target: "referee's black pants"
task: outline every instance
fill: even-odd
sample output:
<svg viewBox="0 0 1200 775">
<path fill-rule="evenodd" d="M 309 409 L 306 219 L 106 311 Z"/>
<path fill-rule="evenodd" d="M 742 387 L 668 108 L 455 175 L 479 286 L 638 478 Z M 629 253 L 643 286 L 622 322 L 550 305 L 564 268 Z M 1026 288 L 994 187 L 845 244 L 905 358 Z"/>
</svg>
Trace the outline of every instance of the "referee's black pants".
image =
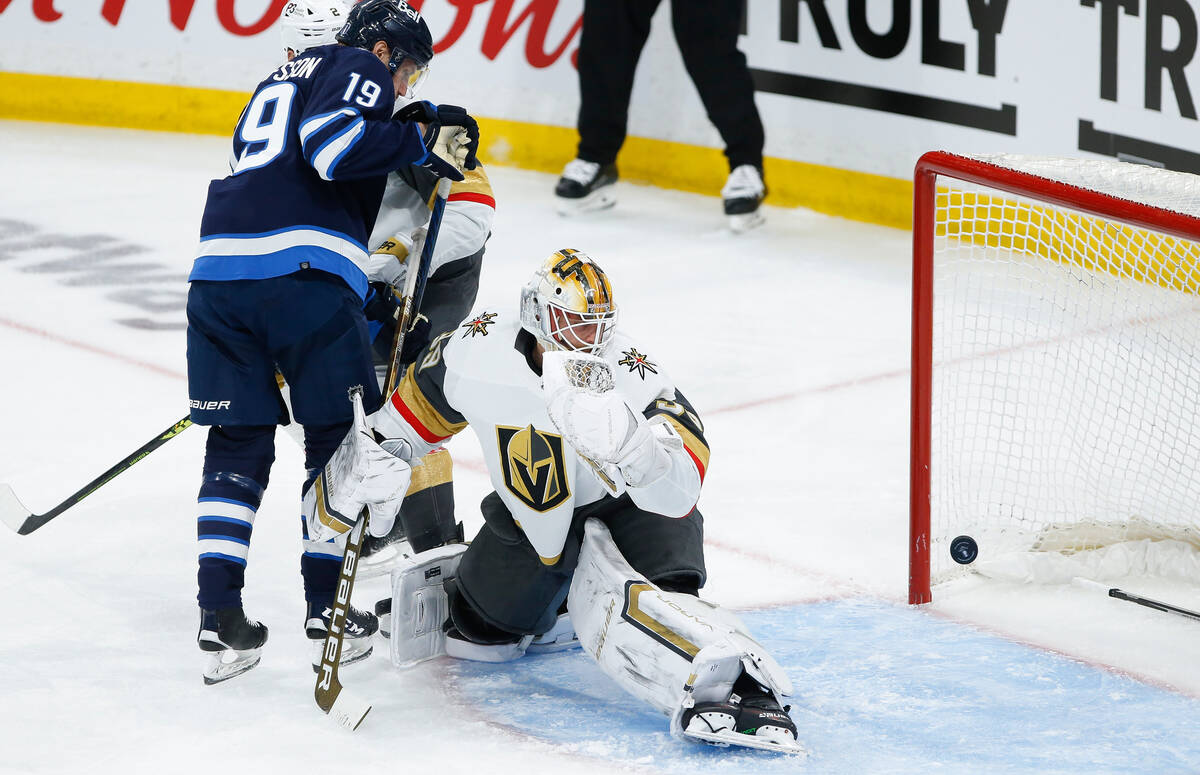
<svg viewBox="0 0 1200 775">
<path fill-rule="evenodd" d="M 754 88 L 745 57 L 737 47 L 743 0 L 671 0 L 673 32 L 687 70 L 698 91 L 709 119 L 722 135 L 731 169 L 745 163 L 762 168 L 764 130 L 753 98 Z M 629 104 L 636 66 L 650 30 L 651 18 L 662 0 L 585 0 L 578 66 L 581 104 L 578 122 L 580 138 L 578 158 L 605 165 L 614 161 L 625 139 Z"/>
</svg>

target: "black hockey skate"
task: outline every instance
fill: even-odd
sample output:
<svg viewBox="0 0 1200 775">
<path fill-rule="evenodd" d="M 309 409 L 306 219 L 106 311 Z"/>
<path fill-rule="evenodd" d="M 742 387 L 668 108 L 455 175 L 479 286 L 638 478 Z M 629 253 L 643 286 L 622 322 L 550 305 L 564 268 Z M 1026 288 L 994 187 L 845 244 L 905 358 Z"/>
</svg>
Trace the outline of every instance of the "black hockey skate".
<svg viewBox="0 0 1200 775">
<path fill-rule="evenodd" d="M 683 712 L 681 726 L 686 736 L 716 745 L 738 745 L 764 749 L 775 749 L 793 752 L 798 750 L 796 726 L 788 714 L 790 708 L 779 703 L 771 692 L 743 673 L 735 683 L 732 695 L 724 702 L 711 702 L 699 703 Z"/>
<path fill-rule="evenodd" d="M 610 208 L 615 204 L 613 185 L 619 178 L 615 164 L 602 165 L 580 159 L 575 159 L 567 164 L 556 186 L 557 210 L 562 215 L 570 215 Z"/>
<path fill-rule="evenodd" d="M 197 638 L 200 649 L 211 655 L 203 674 L 205 685 L 211 685 L 230 679 L 255 667 L 261 661 L 261 650 L 268 637 L 268 630 L 265 625 L 247 619 L 241 606 L 216 610 L 201 609 L 201 622 Z"/>
<path fill-rule="evenodd" d="M 386 536 L 378 537 L 368 535 L 364 537 L 362 550 L 359 559 L 357 574 L 360 579 L 372 578 L 388 574 L 399 561 L 414 554 L 411 546 L 408 542 L 402 519 L 397 518 L 391 531 Z"/>
<path fill-rule="evenodd" d="M 734 168 L 721 192 L 723 200 L 724 211 L 728 219 L 730 227 L 735 233 L 741 233 L 762 224 L 765 220 L 760 211 L 760 206 L 766 193 L 766 189 L 760 169 L 750 164 L 744 164 Z"/>
<path fill-rule="evenodd" d="M 374 606 L 374 612 L 377 618 L 380 636 L 386 639 L 390 639 L 391 633 L 391 620 L 392 598 L 388 597 L 377 601 Z"/>
<path fill-rule="evenodd" d="M 378 618 L 373 614 L 350 606 L 345 621 L 345 632 L 342 644 L 340 666 L 345 666 L 365 659 L 371 655 L 373 649 L 372 637 L 379 629 Z M 313 643 L 312 667 L 315 673 L 319 671 L 330 619 L 332 615 L 332 607 L 328 604 L 308 602 L 305 629 L 306 635 Z"/>
</svg>

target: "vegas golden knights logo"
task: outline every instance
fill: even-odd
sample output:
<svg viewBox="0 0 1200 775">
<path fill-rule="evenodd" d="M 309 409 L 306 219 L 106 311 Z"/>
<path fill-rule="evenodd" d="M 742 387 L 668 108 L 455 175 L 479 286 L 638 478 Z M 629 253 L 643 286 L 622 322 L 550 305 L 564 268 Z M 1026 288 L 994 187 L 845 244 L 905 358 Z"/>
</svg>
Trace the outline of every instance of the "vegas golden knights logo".
<svg viewBox="0 0 1200 775">
<path fill-rule="evenodd" d="M 561 436 L 540 431 L 530 425 L 523 428 L 497 425 L 497 435 L 505 482 L 508 489 L 529 507 L 539 512 L 550 511 L 571 496 L 566 477 L 563 441 Z"/>
</svg>

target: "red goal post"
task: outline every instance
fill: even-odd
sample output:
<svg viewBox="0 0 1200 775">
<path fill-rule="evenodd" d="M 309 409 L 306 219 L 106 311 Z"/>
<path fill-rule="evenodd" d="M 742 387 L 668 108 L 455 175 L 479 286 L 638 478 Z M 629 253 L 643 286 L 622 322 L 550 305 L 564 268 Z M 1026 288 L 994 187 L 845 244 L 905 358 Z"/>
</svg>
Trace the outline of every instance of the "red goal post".
<svg viewBox="0 0 1200 775">
<path fill-rule="evenodd" d="M 1189 350 L 1200 360 L 1200 267 L 1200 186 L 1194 176 L 1114 161 L 1011 156 L 969 157 L 935 150 L 921 156 L 914 170 L 912 356 L 911 394 L 909 603 L 927 603 L 943 567 L 948 578 L 966 571 L 947 561 L 949 541 L 959 533 L 978 539 L 980 560 L 991 560 L 1001 550 L 1071 553 L 1108 542 L 1135 540 L 1129 521 L 1152 525 L 1148 540 L 1175 539 L 1196 543 L 1200 522 L 1194 514 L 1176 513 L 1178 504 L 1200 493 L 1200 480 L 1168 484 L 1167 512 L 1161 517 L 1137 495 L 1164 488 L 1136 457 L 1144 425 L 1154 426 L 1176 403 L 1147 405 L 1154 390 L 1180 390 L 1200 402 L 1200 369 L 1176 365 Z M 1153 360 L 1128 366 L 1131 372 L 1171 372 L 1157 383 L 1114 388 L 1105 382 L 1124 368 L 1112 366 L 1111 351 Z M 1146 449 L 1157 458 L 1200 452 L 1200 427 L 1193 438 L 1190 417 L 1161 453 L 1157 437 Z M 1054 548 L 1046 542 L 1047 534 L 1107 532 L 1118 537 L 1073 539 Z M 1044 453 L 1039 443 L 1078 433 L 1068 454 Z M 1200 456 L 1187 460 L 1156 459 L 1165 468 L 1200 466 Z M 1098 409 L 1066 405 L 1075 397 L 1104 405 Z M 1092 469 L 1084 470 L 1090 443 L 1099 451 Z M 1066 474 L 1043 471 L 1064 458 L 1068 461 Z M 1058 394 L 1060 407 L 1031 406 Z M 1118 482 L 1113 495 L 1102 494 L 1106 479 Z M 1135 430 L 1127 428 L 1129 413 L 1139 414 Z M 939 286 L 945 274 L 964 278 Z M 1159 344 L 1163 336 L 1176 337 L 1176 344 Z"/>
</svg>

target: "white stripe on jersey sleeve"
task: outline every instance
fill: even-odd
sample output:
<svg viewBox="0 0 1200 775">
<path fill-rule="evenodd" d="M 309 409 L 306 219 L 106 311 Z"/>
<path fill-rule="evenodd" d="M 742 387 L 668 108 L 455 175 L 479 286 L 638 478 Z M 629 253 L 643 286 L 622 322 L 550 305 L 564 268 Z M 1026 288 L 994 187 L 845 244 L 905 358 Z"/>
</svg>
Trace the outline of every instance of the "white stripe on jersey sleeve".
<svg viewBox="0 0 1200 775">
<path fill-rule="evenodd" d="M 360 117 L 356 122 L 334 138 L 327 142 L 312 160 L 311 164 L 323 180 L 332 180 L 334 167 L 343 154 L 365 133 L 365 122 Z"/>
<path fill-rule="evenodd" d="M 299 128 L 299 136 L 302 147 L 313 133 L 319 130 L 327 124 L 337 119 L 342 116 L 351 117 L 360 116 L 358 111 L 347 108 L 343 108 L 333 112 L 316 116 L 304 122 Z"/>
</svg>

